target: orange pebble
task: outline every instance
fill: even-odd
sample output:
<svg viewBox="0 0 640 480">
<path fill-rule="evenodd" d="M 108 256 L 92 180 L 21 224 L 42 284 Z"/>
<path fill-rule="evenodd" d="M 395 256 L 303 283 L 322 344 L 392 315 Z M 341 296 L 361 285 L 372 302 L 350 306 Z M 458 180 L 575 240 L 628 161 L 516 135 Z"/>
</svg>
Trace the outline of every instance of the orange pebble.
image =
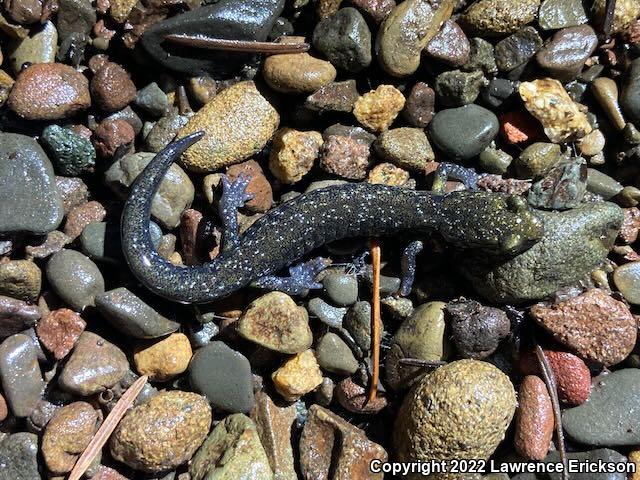
<svg viewBox="0 0 640 480">
<path fill-rule="evenodd" d="M 524 143 L 541 138 L 541 134 L 540 127 L 536 120 L 528 113 L 521 111 L 515 111 L 502 114 L 499 118 L 501 133 L 510 143 L 515 144 Z"/>
</svg>

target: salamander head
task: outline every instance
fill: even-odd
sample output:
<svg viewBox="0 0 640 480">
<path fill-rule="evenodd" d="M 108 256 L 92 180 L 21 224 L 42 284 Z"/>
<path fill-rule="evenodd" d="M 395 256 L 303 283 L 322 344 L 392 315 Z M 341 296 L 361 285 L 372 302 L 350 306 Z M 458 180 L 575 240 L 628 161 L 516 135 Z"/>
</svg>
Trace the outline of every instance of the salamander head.
<svg viewBox="0 0 640 480">
<path fill-rule="evenodd" d="M 522 197 L 497 193 L 472 191 L 459 191 L 444 196 L 440 232 L 445 239 L 459 247 L 477 249 L 501 256 L 513 256 L 526 250 L 540 240 L 544 230 L 542 220 L 527 204 Z"/>
</svg>

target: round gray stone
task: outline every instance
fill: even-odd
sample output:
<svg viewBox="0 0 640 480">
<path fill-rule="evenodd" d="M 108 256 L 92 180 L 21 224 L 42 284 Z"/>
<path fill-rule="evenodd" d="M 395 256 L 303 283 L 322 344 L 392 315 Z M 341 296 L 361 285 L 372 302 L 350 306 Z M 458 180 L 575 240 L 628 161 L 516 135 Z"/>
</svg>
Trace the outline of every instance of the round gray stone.
<svg viewBox="0 0 640 480">
<path fill-rule="evenodd" d="M 0 378 L 2 382 L 3 393 L 11 410 L 15 416 L 21 418 L 28 417 L 36 407 L 42 396 L 45 387 L 38 361 L 38 350 L 29 336 L 22 334 L 17 334 L 9 337 L 0 344 Z"/>
<path fill-rule="evenodd" d="M 46 266 L 46 273 L 48 281 L 55 292 L 63 301 L 73 309 L 80 312 L 87 306 L 94 306 L 96 295 L 104 292 L 105 288 L 103 276 L 94 262 L 80 252 L 63 249 L 52 256 Z"/>
<path fill-rule="evenodd" d="M 348 306 L 354 304 L 358 298 L 358 282 L 356 276 L 340 272 L 331 272 L 326 275 L 322 281 L 325 291 L 329 299 L 334 305 L 341 306 Z"/>
</svg>

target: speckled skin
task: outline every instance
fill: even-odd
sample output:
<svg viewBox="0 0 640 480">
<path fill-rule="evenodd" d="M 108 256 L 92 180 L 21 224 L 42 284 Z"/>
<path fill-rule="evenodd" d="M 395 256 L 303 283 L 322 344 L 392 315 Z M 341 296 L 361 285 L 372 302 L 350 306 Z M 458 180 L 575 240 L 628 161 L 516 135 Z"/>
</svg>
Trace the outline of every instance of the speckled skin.
<svg viewBox="0 0 640 480">
<path fill-rule="evenodd" d="M 277 272 L 313 250 L 329 242 L 347 237 L 391 235 L 403 231 L 424 232 L 436 230 L 448 241 L 461 248 L 478 248 L 495 254 L 514 255 L 533 245 L 542 235 L 542 223 L 521 198 L 494 193 L 464 191 L 441 195 L 408 189 L 363 183 L 347 184 L 320 189 L 300 196 L 271 210 L 251 226 L 232 249 L 227 249 L 213 261 L 199 266 L 176 266 L 161 258 L 153 246 L 149 232 L 151 199 L 169 166 L 187 148 L 201 138 L 201 134 L 194 134 L 171 144 L 160 153 L 137 178 L 124 208 L 122 222 L 122 247 L 131 271 L 144 285 L 157 294 L 172 300 L 187 303 L 206 303 L 230 294 L 254 281 Z"/>
</svg>

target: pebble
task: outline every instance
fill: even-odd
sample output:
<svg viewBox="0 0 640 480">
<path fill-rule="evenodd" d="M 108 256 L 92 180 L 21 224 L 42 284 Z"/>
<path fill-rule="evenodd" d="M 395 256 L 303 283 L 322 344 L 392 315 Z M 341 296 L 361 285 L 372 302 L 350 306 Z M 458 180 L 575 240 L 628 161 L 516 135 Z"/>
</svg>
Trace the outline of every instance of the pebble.
<svg viewBox="0 0 640 480">
<path fill-rule="evenodd" d="M 55 176 L 55 184 L 61 198 L 64 211 L 64 215 L 71 211 L 74 207 L 87 203 L 89 195 L 88 188 L 82 179 L 75 177 L 69 177 Z"/>
<path fill-rule="evenodd" d="M 22 331 L 33 326 L 41 317 L 41 312 L 38 306 L 30 305 L 24 301 L 9 297 L 0 295 L 0 337 L 4 338 Z"/>
<path fill-rule="evenodd" d="M 93 100 L 98 107 L 105 112 L 109 113 L 121 110 L 134 100 L 137 92 L 135 85 L 131 79 L 128 72 L 119 65 L 112 62 L 107 62 L 100 68 L 96 72 L 91 81 L 90 86 L 91 95 Z"/>
<path fill-rule="evenodd" d="M 211 172 L 234 163 L 243 161 L 261 150 L 271 138 L 278 127 L 280 119 L 278 113 L 273 107 L 260 93 L 253 82 L 247 81 L 238 83 L 224 90 L 198 111 L 178 133 L 179 138 L 201 130 L 205 130 L 205 136 L 182 155 L 182 163 L 187 170 L 198 172 Z"/>
<path fill-rule="evenodd" d="M 368 388 L 357 383 L 351 377 L 344 379 L 337 384 L 334 391 L 334 395 L 340 405 L 346 410 L 353 413 L 370 415 L 375 414 L 387 407 L 388 401 L 382 393 L 378 393 L 377 397 L 371 401 L 368 400 Z"/>
<path fill-rule="evenodd" d="M 120 226 L 114 223 L 100 222 L 94 222 L 87 225 L 83 230 L 79 238 L 81 247 L 83 253 L 93 260 L 97 260 L 107 262 L 121 262 L 124 260 L 120 242 Z M 154 238 L 156 248 L 157 238 Z"/>
<path fill-rule="evenodd" d="M 14 79 L 10 77 L 7 73 L 0 69 L 0 106 L 3 106 L 5 104 L 9 97 L 10 92 L 13 87 L 14 83 Z M 1 50 L 0 55 L 1 57 Z"/>
<path fill-rule="evenodd" d="M 421 59 L 421 53 L 452 14 L 454 1 L 446 0 L 436 6 L 420 0 L 407 0 L 397 5 L 383 22 L 377 34 L 375 47 L 378 61 L 386 72 L 395 77 L 405 77 L 411 75 L 418 69 Z"/>
<path fill-rule="evenodd" d="M 133 357 L 136 368 L 139 374 L 149 376 L 150 381 L 164 382 L 170 380 L 186 371 L 193 354 L 189 340 L 186 335 L 179 333 L 173 333 L 165 338 L 157 340 L 149 340 L 137 345 Z"/>
<path fill-rule="evenodd" d="M 483 104 L 493 109 L 499 110 L 503 110 L 507 108 L 512 104 L 515 97 L 515 84 L 510 80 L 502 78 L 492 78 L 485 87 L 482 87 L 480 97 Z M 517 113 L 525 113 L 521 111 Z"/>
<path fill-rule="evenodd" d="M 312 40 L 313 46 L 329 60 L 335 67 L 352 73 L 356 73 L 369 66 L 372 60 L 372 48 L 371 33 L 365 20 L 357 9 L 350 7 L 340 9 L 334 14 L 318 22 L 315 27 Z"/>
<path fill-rule="evenodd" d="M 587 401 L 591 391 L 591 377 L 590 370 L 582 359 L 571 353 L 567 352 L 544 349 L 544 352 L 556 380 L 557 391 L 560 401 L 566 404 L 574 406 L 579 405 Z M 532 353 L 521 357 L 521 368 L 526 375 L 540 375 L 538 363 L 536 355 Z"/>
<path fill-rule="evenodd" d="M 4 6 L 9 17 L 17 23 L 22 24 L 31 24 L 40 20 L 43 6 L 41 1 L 37 0 L 22 0 L 18 2 L 5 0 Z"/>
<path fill-rule="evenodd" d="M 542 326 L 553 335 L 556 340 L 572 349 L 583 358 L 609 366 L 619 363 L 627 357 L 635 345 L 637 325 L 634 318 L 625 304 L 614 299 L 599 289 L 592 289 L 578 296 L 549 307 L 542 304 L 534 305 L 530 311 L 533 318 Z"/>
<path fill-rule="evenodd" d="M 592 391 L 588 402 L 576 407 L 564 410 L 562 417 L 563 428 L 570 439 L 589 446 L 606 446 L 635 445 L 640 442 L 640 425 L 637 417 L 634 413 L 640 406 L 637 392 L 640 387 L 640 369 L 622 369 L 594 379 Z"/>
<path fill-rule="evenodd" d="M 150 339 L 162 337 L 176 331 L 181 325 L 166 318 L 129 290 L 121 287 L 96 295 L 95 302 L 96 307 L 111 324 L 115 328 L 124 335 L 140 339 Z"/>
<path fill-rule="evenodd" d="M 309 94 L 334 81 L 337 74 L 336 69 L 330 62 L 316 58 L 307 53 L 294 53 L 271 55 L 265 60 L 262 72 L 265 82 L 275 91 L 287 94 Z M 297 43 L 294 36 L 292 41 L 287 43 Z"/>
<path fill-rule="evenodd" d="M 179 225 L 182 212 L 191 206 L 195 195 L 195 188 L 189 177 L 181 167 L 174 162 L 165 175 L 152 201 L 151 212 L 154 219 L 167 229 L 173 229 Z M 155 154 L 144 152 L 139 152 L 127 155 L 114 162 L 105 173 L 105 182 L 111 189 L 121 197 L 126 198 L 129 189 L 137 177 L 151 161 Z"/>
<path fill-rule="evenodd" d="M 308 416 L 303 429 L 300 441 L 300 465 L 303 477 L 308 479 L 317 478 L 339 480 L 383 480 L 384 473 L 372 473 L 368 466 L 374 460 L 387 462 L 388 456 L 384 448 L 368 439 L 364 431 L 352 425 L 336 414 L 314 403 L 309 409 Z"/>
<path fill-rule="evenodd" d="M 611 33 L 619 33 L 630 27 L 633 22 L 640 16 L 640 3 L 635 0 L 622 0 L 616 3 L 611 28 Z M 592 9 L 596 23 L 602 25 L 604 21 L 606 9 L 606 0 L 596 0 L 593 5 Z"/>
<path fill-rule="evenodd" d="M 370 349 L 371 343 L 371 306 L 369 302 L 365 301 L 358 301 L 350 308 L 344 318 L 343 323 L 345 328 L 353 337 L 358 346 L 364 351 L 366 352 Z"/>
<path fill-rule="evenodd" d="M 481 169 L 492 174 L 503 175 L 506 173 L 513 161 L 513 157 L 504 151 L 499 149 L 494 149 L 489 147 L 479 154 L 479 165 Z"/>
<path fill-rule="evenodd" d="M 470 43 L 464 32 L 457 23 L 451 20 L 446 20 L 440 30 L 431 40 L 427 45 L 424 52 L 429 56 L 446 64 L 455 67 L 459 67 L 468 62 L 470 55 Z"/>
<path fill-rule="evenodd" d="M 74 402 L 59 409 L 47 425 L 42 440 L 41 450 L 48 470 L 55 475 L 63 475 L 71 471 L 80 455 L 85 449 L 93 437 L 98 425 L 99 418 L 98 414 L 90 404 L 85 402 Z"/>
<path fill-rule="evenodd" d="M 281 292 L 271 292 L 251 302 L 236 324 L 236 331 L 245 339 L 276 352 L 291 354 L 300 353 L 310 348 L 313 340 L 312 332 L 309 326 L 307 310 L 303 307 L 298 306 L 290 296 Z"/>
<path fill-rule="evenodd" d="M 335 307 L 329 304 L 321 298 L 314 298 L 309 301 L 307 307 L 310 314 L 318 317 L 318 319 L 330 327 L 337 328 L 342 326 L 342 321 L 347 312 L 347 308 L 339 307 Z"/>
<path fill-rule="evenodd" d="M 583 199 L 586 193 L 587 175 L 586 163 L 584 159 L 579 157 L 562 160 L 547 173 L 545 177 L 532 184 L 531 188 L 527 196 L 527 200 L 529 204 L 537 208 L 542 208 L 560 210 L 577 207 Z"/>
<path fill-rule="evenodd" d="M 640 59 L 637 59 L 631 62 L 624 80 L 623 86 L 620 98 L 620 105 L 631 122 L 635 124 L 640 124 L 640 101 L 637 99 L 640 94 Z M 614 81 L 612 87 L 616 85 Z M 616 95 L 617 93 L 617 85 L 616 87 Z"/>
<path fill-rule="evenodd" d="M 347 179 L 358 180 L 364 179 L 372 162 L 369 145 L 360 141 L 350 136 L 338 135 L 330 135 L 325 140 L 320 149 L 320 161 L 319 165 L 324 171 Z"/>
<path fill-rule="evenodd" d="M 35 303 L 41 290 L 42 274 L 38 266 L 33 262 L 26 260 L 10 260 L 0 264 L 0 295 L 5 295 L 30 302 Z"/>
<path fill-rule="evenodd" d="M 536 55 L 536 59 L 539 65 L 548 72 L 551 77 L 563 82 L 567 82 L 576 78 L 581 71 L 586 61 L 594 51 L 598 44 L 598 40 L 595 31 L 589 25 L 581 25 L 562 29 L 555 33 L 551 39 Z"/>
<path fill-rule="evenodd" d="M 456 108 L 444 109 L 437 112 L 429 126 L 431 138 L 435 145 L 453 160 L 468 160 L 478 155 L 491 143 L 498 133 L 499 125 L 497 117 L 490 111 L 475 104 L 471 104 Z"/>
<path fill-rule="evenodd" d="M 456 107 L 473 103 L 480 93 L 480 89 L 484 82 L 484 77 L 481 71 L 465 72 L 458 70 L 446 71 L 437 76 L 435 80 L 435 90 L 437 102 L 442 105 L 448 107 Z"/>
<path fill-rule="evenodd" d="M 497 303 L 517 303 L 533 301 L 549 296 L 563 287 L 574 285 L 581 279 L 589 276 L 591 272 L 601 266 L 612 246 L 623 219 L 623 211 L 612 203 L 587 204 L 565 212 L 536 212 L 545 224 L 545 231 L 541 240 L 527 251 L 503 262 L 498 265 L 494 265 L 474 255 L 470 255 L 462 265 L 462 271 L 478 293 L 489 301 Z"/>
<path fill-rule="evenodd" d="M 269 159 L 269 169 L 276 179 L 285 184 L 293 184 L 299 182 L 305 175 L 311 171 L 317 158 L 319 157 L 320 149 L 323 143 L 322 135 L 316 131 L 310 131 L 306 132 L 287 128 L 282 128 L 275 133 Z"/>
<path fill-rule="evenodd" d="M 582 155 L 589 157 L 592 157 L 602 152 L 605 146 L 606 140 L 604 135 L 601 130 L 595 129 L 584 137 L 578 142 L 578 146 Z"/>
<path fill-rule="evenodd" d="M 521 82 L 519 89 L 520 95 L 528 111 L 542 123 L 546 134 L 552 142 L 559 143 L 579 139 L 591 132 L 592 128 L 585 114 L 581 112 L 577 105 L 569 96 L 560 82 L 554 79 L 545 78 L 527 82 Z"/>
<path fill-rule="evenodd" d="M 110 158 L 114 156 L 119 148 L 124 148 L 126 153 L 132 151 L 135 138 L 135 132 L 130 123 L 122 119 L 104 119 L 98 126 L 94 132 L 93 143 L 98 155 L 104 158 Z"/>
<path fill-rule="evenodd" d="M 293 402 L 316 389 L 322 382 L 322 374 L 313 351 L 307 350 L 286 360 L 271 376 L 276 390 L 285 400 Z"/>
<path fill-rule="evenodd" d="M 523 26 L 533 21 L 536 17 L 540 4 L 540 0 L 511 0 L 507 1 L 499 0 L 480 0 L 472 4 L 463 14 L 460 20 L 465 31 L 469 31 L 474 34 L 484 37 L 488 37 L 501 36 L 513 33 Z"/>
<path fill-rule="evenodd" d="M 470 52 L 469 61 L 464 65 L 461 68 L 466 71 L 481 70 L 488 76 L 495 76 L 498 72 L 494 52 L 494 48 L 493 44 L 479 37 L 470 38 Z"/>
<path fill-rule="evenodd" d="M 425 83 L 421 82 L 417 82 L 411 89 L 406 99 L 405 106 L 401 113 L 403 117 L 412 127 L 424 128 L 429 124 L 435 113 L 435 91 Z"/>
<path fill-rule="evenodd" d="M 17 78 L 9 96 L 7 104 L 11 110 L 21 117 L 27 120 L 56 120 L 70 117 L 90 107 L 91 99 L 89 92 L 89 84 L 85 76 L 69 66 L 58 63 L 43 63 L 33 65 L 21 72 Z"/>
<path fill-rule="evenodd" d="M 142 472 L 157 473 L 173 469 L 191 459 L 208 434 L 212 419 L 211 408 L 201 396 L 194 393 L 175 390 L 161 392 L 154 396 L 147 402 L 132 409 L 121 421 L 110 439 L 110 451 L 114 459 Z"/>
<path fill-rule="evenodd" d="M 95 149 L 89 140 L 75 133 L 69 129 L 63 128 L 57 125 L 51 125 L 44 129 L 40 138 L 42 142 L 51 153 L 57 172 L 62 175 L 75 176 L 91 171 L 95 165 L 96 155 Z"/>
<path fill-rule="evenodd" d="M 51 21 L 47 21 L 41 28 L 37 28 L 30 32 L 30 35 L 18 41 L 13 42 L 8 51 L 8 56 L 14 74 L 18 75 L 25 64 L 54 63 L 57 51 L 58 39 L 58 33 L 56 27 Z"/>
<path fill-rule="evenodd" d="M 196 453 L 189 467 L 190 478 L 197 480 L 216 478 L 221 480 L 242 479 L 271 480 L 276 478 L 270 467 L 269 460 L 260 439 L 255 423 L 248 417 L 240 413 L 236 413 L 227 417 L 217 425 Z"/>
<path fill-rule="evenodd" d="M 74 208 L 67 214 L 66 222 L 64 228 L 64 232 L 71 241 L 75 240 L 82 232 L 87 225 L 94 222 L 101 222 L 105 217 L 107 212 L 102 204 L 96 201 L 92 201 Z"/>
<path fill-rule="evenodd" d="M 53 168 L 49 159 L 37 142 L 28 136 L 10 133 L 0 133 L 0 203 L 4 206 L 0 210 L 0 233 L 6 234 L 24 232 L 33 235 L 43 235 L 55 230 L 61 222 L 64 214 L 62 200 L 56 186 Z"/>
<path fill-rule="evenodd" d="M 132 0 L 112 0 L 110 3 L 109 13 L 113 20 L 118 23 L 124 23 L 136 4 L 136 2 Z"/>
<path fill-rule="evenodd" d="M 268 395 L 263 390 L 255 395 L 255 404 L 251 412 L 251 418 L 254 422 L 260 441 L 264 449 L 274 475 L 274 480 L 297 480 L 297 476 L 291 438 L 292 427 L 297 417 L 296 405 L 283 406 L 279 405 Z"/>
<path fill-rule="evenodd" d="M 169 144 L 174 138 L 179 130 L 187 124 L 192 115 L 180 115 L 178 108 L 172 108 L 168 114 L 162 117 L 150 127 L 150 131 L 145 136 L 144 140 L 145 150 L 157 153 Z"/>
<path fill-rule="evenodd" d="M 379 86 L 376 90 L 372 90 L 359 98 L 354 105 L 353 113 L 360 124 L 369 129 L 376 132 L 381 132 L 389 128 L 405 104 L 405 97 L 398 89 L 391 85 L 384 84 Z"/>
<path fill-rule="evenodd" d="M 634 119 L 633 106 L 633 99 L 628 96 L 632 93 L 625 89 L 629 88 L 628 85 L 624 88 L 620 100 L 620 104 L 618 101 L 618 87 L 615 80 L 605 77 L 598 77 L 590 84 L 590 90 L 598 103 L 617 130 L 621 130 L 625 127 L 626 123 L 621 110 L 621 106 L 625 108 L 625 113 Z M 633 75 L 633 66 L 630 71 Z"/>
<path fill-rule="evenodd" d="M 600 196 L 606 200 L 611 199 L 622 191 L 623 187 L 621 184 L 611 177 L 593 168 L 589 168 L 587 174 L 588 174 L 587 181 L 587 189 L 591 192 Z"/>
<path fill-rule="evenodd" d="M 515 435 L 514 442 L 516 451 L 524 458 L 530 460 L 543 460 L 548 453 L 554 431 L 555 423 L 551 400 L 545 384 L 538 376 L 528 375 L 522 380 L 518 394 L 518 405 L 515 418 Z"/>
<path fill-rule="evenodd" d="M 246 357 L 240 353 L 233 350 L 221 341 L 214 341 L 196 351 L 189 366 L 189 379 L 193 389 L 205 395 L 213 407 L 233 413 L 245 413 L 250 411 L 254 403 L 251 367 Z"/>
<path fill-rule="evenodd" d="M 624 213 L 624 220 L 619 235 L 619 239 L 623 241 L 626 244 L 632 244 L 637 240 L 640 227 L 640 210 L 636 207 L 632 207 L 623 209 Z"/>
<path fill-rule="evenodd" d="M 543 0 L 539 10 L 538 23 L 543 30 L 552 30 L 581 25 L 588 22 L 588 18 L 582 0 Z"/>
<path fill-rule="evenodd" d="M 446 309 L 454 343 L 460 354 L 463 358 L 483 359 L 493 354 L 497 349 L 501 341 L 510 334 L 511 326 L 510 322 L 505 312 L 497 308 L 484 306 L 477 301 L 461 299 L 447 303 Z"/>
<path fill-rule="evenodd" d="M 614 270 L 613 280 L 617 289 L 622 293 L 626 301 L 634 305 L 640 304 L 640 290 L 637 288 L 640 283 L 640 262 L 635 261 L 619 266 Z"/>
<path fill-rule="evenodd" d="M 52 256 L 49 260 L 46 267 L 46 274 L 50 285 L 59 297 L 74 310 L 81 311 L 86 307 L 95 305 L 95 296 L 105 291 L 104 280 L 100 271 L 93 261 L 81 253 L 74 250 L 63 249 Z"/>
<path fill-rule="evenodd" d="M 138 91 L 134 100 L 135 104 L 151 117 L 156 118 L 161 117 L 169 111 L 170 105 L 166 94 L 160 88 L 156 82 L 152 82 Z"/>
<path fill-rule="evenodd" d="M 86 322 L 75 312 L 65 308 L 50 311 L 36 326 L 36 332 L 41 343 L 44 348 L 51 352 L 56 360 L 61 360 L 69 354 L 75 345 L 86 326 Z"/>
<path fill-rule="evenodd" d="M 385 367 L 387 383 L 395 390 L 401 390 L 409 387 L 418 380 L 423 372 L 419 367 L 404 365 L 399 360 L 403 358 L 413 358 L 428 361 L 441 361 L 447 359 L 451 352 L 448 336 L 445 336 L 445 327 L 444 302 L 429 302 L 415 308 L 413 312 L 401 325 L 393 337 L 386 359 Z"/>
<path fill-rule="evenodd" d="M 247 160 L 245 162 L 228 167 L 226 174 L 232 183 L 241 176 L 246 177 L 250 179 L 246 189 L 247 193 L 254 197 L 246 202 L 243 208 L 253 213 L 263 213 L 271 208 L 273 201 L 273 193 L 271 185 L 265 176 L 263 171 L 259 164 L 254 160 Z"/>
<path fill-rule="evenodd" d="M 316 111 L 321 113 L 332 112 L 337 112 L 350 113 L 353 109 L 355 103 L 359 97 L 356 85 L 356 81 L 353 79 L 343 81 L 330 83 L 322 87 L 305 99 L 304 107 L 309 110 Z"/>
<path fill-rule="evenodd" d="M 0 477 L 9 480 L 36 480 L 42 478 L 39 471 L 38 448 L 38 436 L 34 434 L 25 432 L 18 432 L 6 436 L 0 443 Z"/>
<path fill-rule="evenodd" d="M 416 386 L 405 398 L 396 418 L 393 435 L 398 461 L 450 460 L 456 458 L 466 458 L 487 459 L 502 440 L 514 414 L 517 404 L 515 391 L 509 378 L 493 365 L 475 360 L 459 360 L 439 368 L 429 375 L 422 378 Z"/>
<path fill-rule="evenodd" d="M 38 350 L 30 337 L 24 334 L 17 334 L 9 337 L 0 344 L 0 379 L 2 383 L 3 394 L 13 415 L 19 418 L 28 417 L 36 407 L 42 396 L 45 385 L 38 362 Z"/>
<path fill-rule="evenodd" d="M 530 60 L 543 45 L 543 42 L 536 29 L 530 26 L 525 26 L 506 38 L 498 42 L 495 46 L 494 52 L 496 64 L 499 70 L 505 72 L 509 72 L 523 65 Z"/>
<path fill-rule="evenodd" d="M 323 278 L 322 282 L 325 293 L 333 304 L 337 306 L 348 306 L 354 304 L 358 299 L 358 282 L 356 276 L 339 272 L 330 272 Z"/>
<path fill-rule="evenodd" d="M 348 345 L 337 335 L 329 331 L 320 339 L 316 347 L 316 356 L 319 366 L 323 369 L 330 372 L 342 375 L 350 375 L 356 372 L 359 364 Z"/>
<path fill-rule="evenodd" d="M 382 163 L 375 166 L 369 173 L 367 179 L 367 183 L 376 184 L 382 184 L 390 186 L 405 186 L 410 180 L 409 172 L 390 163 Z"/>
<path fill-rule="evenodd" d="M 92 332 L 85 331 L 81 334 L 71 355 L 62 370 L 58 379 L 58 383 L 62 389 L 70 393 L 81 396 L 89 396 L 114 386 L 124 377 L 129 368 L 129 364 L 125 355 L 118 347 Z"/>
</svg>

